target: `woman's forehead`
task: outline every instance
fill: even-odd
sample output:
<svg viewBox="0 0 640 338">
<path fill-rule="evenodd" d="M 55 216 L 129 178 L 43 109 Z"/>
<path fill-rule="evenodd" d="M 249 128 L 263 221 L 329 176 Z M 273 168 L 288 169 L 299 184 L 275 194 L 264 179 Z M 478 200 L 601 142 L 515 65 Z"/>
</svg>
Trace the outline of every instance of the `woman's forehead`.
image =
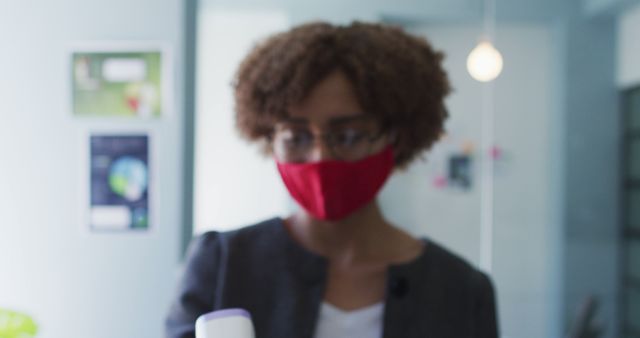
<svg viewBox="0 0 640 338">
<path fill-rule="evenodd" d="M 350 124 L 362 124 L 364 123 L 369 124 L 374 122 L 373 118 L 370 114 L 362 113 L 355 113 L 351 114 L 347 114 L 339 116 L 335 116 L 324 118 L 320 121 L 301 116 L 296 117 L 290 116 L 284 119 L 282 122 L 293 124 L 305 125 L 314 124 L 330 126 L 336 126 Z"/>
<path fill-rule="evenodd" d="M 335 71 L 316 84 L 305 98 L 300 102 L 291 106 L 288 110 L 288 115 L 291 120 L 303 120 L 328 123 L 330 121 L 345 119 L 366 115 L 356 95 L 352 85 L 342 72 Z"/>
</svg>

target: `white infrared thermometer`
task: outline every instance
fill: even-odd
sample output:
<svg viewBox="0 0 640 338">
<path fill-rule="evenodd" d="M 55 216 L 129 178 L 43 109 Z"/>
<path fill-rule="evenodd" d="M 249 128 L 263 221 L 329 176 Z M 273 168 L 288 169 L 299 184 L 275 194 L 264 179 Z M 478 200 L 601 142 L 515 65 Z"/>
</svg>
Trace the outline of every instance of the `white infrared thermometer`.
<svg viewBox="0 0 640 338">
<path fill-rule="evenodd" d="M 226 309 L 212 312 L 202 315 L 196 320 L 195 329 L 196 327 L 196 338 L 255 338 L 255 334 L 250 314 L 245 309 Z"/>
</svg>

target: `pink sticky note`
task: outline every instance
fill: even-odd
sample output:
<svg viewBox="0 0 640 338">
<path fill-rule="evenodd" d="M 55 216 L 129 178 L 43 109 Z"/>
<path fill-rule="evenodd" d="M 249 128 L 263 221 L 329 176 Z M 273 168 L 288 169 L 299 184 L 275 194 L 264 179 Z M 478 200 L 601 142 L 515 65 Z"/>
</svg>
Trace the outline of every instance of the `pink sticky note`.
<svg viewBox="0 0 640 338">
<path fill-rule="evenodd" d="M 433 179 L 433 185 L 437 188 L 442 189 L 446 187 L 448 183 L 447 180 L 447 178 L 443 176 L 439 176 Z"/>
<path fill-rule="evenodd" d="M 497 146 L 493 146 L 491 149 L 490 154 L 491 158 L 495 160 L 500 159 L 502 156 L 502 149 Z"/>
</svg>

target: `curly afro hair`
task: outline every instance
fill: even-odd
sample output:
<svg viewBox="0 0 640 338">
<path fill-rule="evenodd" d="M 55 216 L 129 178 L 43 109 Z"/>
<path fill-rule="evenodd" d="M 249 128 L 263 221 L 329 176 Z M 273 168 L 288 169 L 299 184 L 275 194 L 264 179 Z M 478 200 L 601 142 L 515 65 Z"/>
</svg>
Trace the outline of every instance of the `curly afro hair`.
<svg viewBox="0 0 640 338">
<path fill-rule="evenodd" d="M 302 25 L 271 37 L 256 46 L 241 63 L 234 80 L 236 124 L 241 134 L 250 141 L 264 141 L 267 146 L 275 123 L 287 117 L 289 108 L 305 99 L 314 86 L 335 70 L 343 72 L 353 85 L 358 100 L 362 107 L 378 121 L 386 131 L 394 132 L 395 165 L 399 168 L 404 167 L 424 151 L 429 149 L 444 131 L 444 122 L 448 115 L 443 99 L 450 93 L 450 85 L 446 74 L 442 67 L 443 54 L 434 50 L 426 39 L 407 34 L 399 28 L 385 25 L 355 22 L 347 26 L 337 26 L 321 22 Z"/>
</svg>

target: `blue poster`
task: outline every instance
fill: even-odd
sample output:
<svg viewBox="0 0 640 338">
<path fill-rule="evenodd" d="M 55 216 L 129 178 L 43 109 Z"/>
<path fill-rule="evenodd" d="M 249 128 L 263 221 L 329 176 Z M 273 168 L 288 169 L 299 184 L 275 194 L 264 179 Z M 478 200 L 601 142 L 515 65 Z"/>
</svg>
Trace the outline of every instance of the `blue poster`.
<svg viewBox="0 0 640 338">
<path fill-rule="evenodd" d="M 91 135 L 90 143 L 90 229 L 99 231 L 144 230 L 149 228 L 149 137 L 144 135 Z"/>
</svg>

